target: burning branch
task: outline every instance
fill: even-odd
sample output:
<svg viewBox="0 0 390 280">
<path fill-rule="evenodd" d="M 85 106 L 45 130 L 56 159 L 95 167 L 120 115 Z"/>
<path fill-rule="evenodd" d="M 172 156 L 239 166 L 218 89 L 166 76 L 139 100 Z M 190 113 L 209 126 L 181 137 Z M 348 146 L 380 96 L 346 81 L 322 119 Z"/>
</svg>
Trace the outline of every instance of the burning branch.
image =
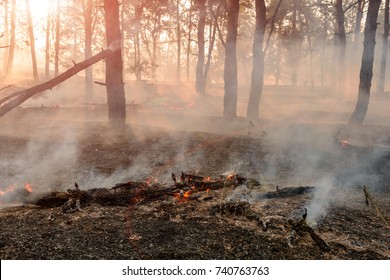
<svg viewBox="0 0 390 280">
<path fill-rule="evenodd" d="M 35 86 L 31 88 L 13 93 L 6 97 L 0 99 L 0 117 L 1 117 L 33 96 L 41 92 L 46 90 L 51 89 L 55 86 L 63 82 L 76 74 L 81 71 L 96 63 L 110 55 L 113 52 L 109 49 L 106 49 L 95 55 L 81 62 L 76 64 L 65 72 L 50 80 Z M 12 101 L 5 102 L 9 100 Z"/>
</svg>

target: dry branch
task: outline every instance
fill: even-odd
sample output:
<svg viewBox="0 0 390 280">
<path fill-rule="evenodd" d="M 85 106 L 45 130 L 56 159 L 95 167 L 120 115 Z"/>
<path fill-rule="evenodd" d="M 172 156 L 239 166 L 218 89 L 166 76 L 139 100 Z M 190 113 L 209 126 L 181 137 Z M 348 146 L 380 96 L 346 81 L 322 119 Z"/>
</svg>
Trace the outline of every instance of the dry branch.
<svg viewBox="0 0 390 280">
<path fill-rule="evenodd" d="M 50 80 L 35 86 L 28 89 L 16 92 L 0 100 L 0 117 L 1 117 L 11 110 L 18 106 L 28 99 L 37 94 L 46 90 L 51 89 L 57 85 L 61 83 L 88 67 L 96 63 L 110 55 L 113 52 L 109 49 L 106 49 L 95 55 L 81 62 L 76 64 L 65 72 Z M 4 103 L 9 100 L 12 99 L 10 102 Z"/>
<path fill-rule="evenodd" d="M 373 205 L 379 216 L 387 227 L 389 226 L 389 224 L 385 216 L 381 210 L 379 206 L 374 199 L 370 193 L 367 187 L 365 186 L 364 185 L 363 190 L 365 194 L 366 199 L 366 203 L 368 206 L 370 202 Z"/>
</svg>

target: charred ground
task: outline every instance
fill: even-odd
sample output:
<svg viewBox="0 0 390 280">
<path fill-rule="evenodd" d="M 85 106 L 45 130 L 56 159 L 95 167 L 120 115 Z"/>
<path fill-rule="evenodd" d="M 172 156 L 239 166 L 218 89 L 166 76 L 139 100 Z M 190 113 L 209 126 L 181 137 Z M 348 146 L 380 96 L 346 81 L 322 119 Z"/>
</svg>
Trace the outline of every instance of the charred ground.
<svg viewBox="0 0 390 280">
<path fill-rule="evenodd" d="M 238 186 L 198 192 L 199 200 L 180 201 L 172 196 L 162 196 L 160 200 L 107 206 L 96 203 L 81 203 L 81 211 L 62 213 L 60 207 L 51 208 L 39 207 L 33 204 L 9 205 L 0 211 L 0 255 L 2 259 L 390 259 L 389 229 L 371 206 L 367 205 L 362 187 L 366 184 L 387 218 L 390 212 L 389 195 L 389 136 L 387 128 L 367 126 L 357 131 L 344 130 L 342 125 L 292 124 L 263 125 L 252 130 L 245 121 L 239 121 L 222 132 L 217 131 L 197 132 L 192 129 L 163 129 L 134 123 L 119 131 L 110 129 L 106 124 L 95 122 L 84 123 L 72 122 L 71 145 L 76 145 L 75 157 L 60 164 L 64 169 L 53 172 L 57 177 L 43 178 L 32 173 L 37 178 L 32 195 L 38 197 L 53 190 L 64 191 L 77 181 L 82 190 L 97 188 L 111 188 L 117 183 L 133 180 L 166 187 L 173 184 L 171 173 L 187 172 L 215 178 L 224 173 L 238 173 L 247 178 L 254 178 L 260 181 L 260 186 Z M 64 136 L 62 128 L 70 123 L 61 121 L 53 125 L 31 126 L 32 120 L 49 118 L 60 110 L 66 114 L 72 114 L 73 110 L 40 108 L 32 110 L 26 109 L 14 113 L 24 118 L 14 124 L 19 128 L 5 126 L 0 138 L 3 167 L 2 176 L 7 182 L 23 171 L 19 162 L 13 159 L 31 156 L 25 151 L 33 150 L 40 155 L 34 158 L 36 166 L 49 155 L 44 150 L 31 148 L 31 134 L 35 137 L 34 143 L 48 147 L 57 145 Z M 291 221 L 302 219 L 302 211 L 306 207 L 311 215 L 317 200 L 326 200 L 325 205 L 318 203 L 322 210 L 315 219 L 315 224 L 309 224 L 329 246 L 329 250 L 322 250 L 306 231 L 292 234 Z M 286 197 L 267 197 L 263 195 L 288 187 L 311 186 L 319 190 L 323 185 L 321 178 L 332 176 L 332 186 L 324 197 L 312 192 Z M 220 128 L 222 121 L 210 117 L 209 122 Z M 51 170 L 41 169 L 42 174 Z M 53 161 L 64 160 L 61 156 Z M 347 138 L 347 144 L 340 143 Z"/>
</svg>

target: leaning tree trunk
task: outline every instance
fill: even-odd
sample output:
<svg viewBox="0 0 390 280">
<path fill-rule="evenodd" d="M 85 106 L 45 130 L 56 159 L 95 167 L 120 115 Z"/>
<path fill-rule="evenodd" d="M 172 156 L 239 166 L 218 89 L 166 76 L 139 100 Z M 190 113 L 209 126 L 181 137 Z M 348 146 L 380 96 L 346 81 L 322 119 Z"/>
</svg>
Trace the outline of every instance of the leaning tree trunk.
<svg viewBox="0 0 390 280">
<path fill-rule="evenodd" d="M 238 26 L 239 4 L 239 0 L 228 0 L 228 12 L 227 35 L 225 46 L 224 76 L 225 91 L 224 98 L 224 106 L 223 115 L 224 119 L 228 121 L 232 121 L 236 118 L 237 112 L 237 89 L 238 85 L 237 70 L 237 56 L 236 52 L 237 32 Z"/>
<path fill-rule="evenodd" d="M 263 88 L 264 66 L 264 59 L 263 44 L 266 25 L 266 8 L 264 0 L 255 0 L 256 10 L 256 24 L 253 43 L 253 66 L 251 80 L 251 85 L 249 98 L 247 110 L 247 118 L 254 121 L 258 119 L 259 113 L 259 106 Z"/>
<path fill-rule="evenodd" d="M 386 0 L 385 5 L 384 26 L 383 40 L 382 47 L 382 52 L 380 69 L 378 87 L 378 92 L 380 93 L 384 93 L 385 80 L 386 72 L 386 67 L 387 57 L 388 47 L 389 25 L 389 0 Z"/>
<path fill-rule="evenodd" d="M 378 13 L 381 1 L 382 0 L 370 0 L 368 8 L 366 21 L 364 35 L 364 44 L 361 67 L 360 72 L 360 79 L 357 104 L 354 111 L 349 120 L 349 124 L 362 124 L 368 109 L 370 94 L 371 83 L 373 74 L 373 67 L 375 48 L 375 38 L 377 27 L 377 23 Z"/>
<path fill-rule="evenodd" d="M 106 83 L 108 107 L 108 117 L 111 124 L 126 124 L 126 104 L 123 77 L 123 64 L 121 52 L 121 35 L 119 17 L 119 5 L 118 0 L 104 0 L 104 4 L 106 28 L 107 47 L 114 52 L 106 58 Z"/>
</svg>

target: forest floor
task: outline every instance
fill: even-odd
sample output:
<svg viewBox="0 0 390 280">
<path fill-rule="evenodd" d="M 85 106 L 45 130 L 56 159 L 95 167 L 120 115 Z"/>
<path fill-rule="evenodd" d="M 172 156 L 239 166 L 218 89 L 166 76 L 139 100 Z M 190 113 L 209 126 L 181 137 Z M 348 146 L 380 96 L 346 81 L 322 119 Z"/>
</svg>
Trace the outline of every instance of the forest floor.
<svg viewBox="0 0 390 280">
<path fill-rule="evenodd" d="M 369 125 L 350 131 L 342 124 L 268 122 L 256 124 L 241 120 L 227 126 L 217 117 L 194 116 L 187 122 L 188 115 L 174 111 L 167 119 L 147 109 L 132 112 L 132 122 L 119 130 L 109 128 L 105 122 L 98 121 L 97 108 L 67 108 L 39 107 L 18 109 L 0 120 L 1 189 L 0 204 L 0 259 L 390 259 L 390 229 L 388 225 L 390 212 L 390 128 Z M 162 196 L 159 200 L 131 202 L 127 205 L 102 205 L 94 203 L 81 203 L 81 210 L 64 214 L 59 207 L 39 207 L 31 201 L 54 190 L 64 191 L 77 182 L 82 190 L 113 187 L 117 183 L 137 181 L 158 187 L 172 185 L 171 173 L 179 174 L 183 172 L 216 178 L 222 175 L 237 174 L 260 181 L 260 186 L 245 185 L 198 192 L 197 199 L 183 201 L 173 196 Z M 326 249 L 319 246 L 308 232 L 292 230 L 291 222 L 302 219 L 305 207 L 308 213 L 307 224 L 327 245 Z M 17 183 L 19 188 L 28 181 L 32 187 L 30 203 L 20 203 L 19 198 L 12 195 L 9 186 Z M 315 190 L 290 196 L 266 196 L 285 187 L 311 186 Z M 363 185 L 367 187 L 383 215 L 383 220 L 370 200 L 367 206 Z M 67 116 L 89 116 L 87 121 L 67 120 Z M 158 125 L 157 120 L 172 122 L 172 126 Z"/>
</svg>

